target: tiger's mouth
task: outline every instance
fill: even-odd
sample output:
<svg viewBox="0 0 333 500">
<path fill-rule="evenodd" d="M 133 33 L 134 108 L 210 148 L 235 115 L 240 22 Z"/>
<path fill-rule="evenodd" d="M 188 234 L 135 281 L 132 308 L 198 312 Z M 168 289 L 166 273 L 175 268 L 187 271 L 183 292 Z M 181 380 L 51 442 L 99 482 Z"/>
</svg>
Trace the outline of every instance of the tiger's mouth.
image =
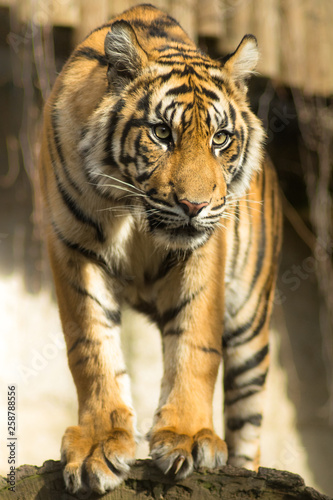
<svg viewBox="0 0 333 500">
<path fill-rule="evenodd" d="M 185 225 L 170 229 L 169 232 L 170 232 L 172 236 L 179 236 L 191 238 L 195 238 L 199 236 L 200 234 L 205 232 L 205 230 L 203 229 L 199 229 L 195 227 L 190 223 Z"/>
<path fill-rule="evenodd" d="M 182 249 L 197 248 L 207 241 L 209 237 L 213 232 L 215 228 L 213 225 L 205 226 L 201 225 L 196 221 L 191 221 L 186 222 L 161 220 L 161 218 L 150 214 L 147 218 L 150 230 L 156 240 L 166 246 L 176 249 Z"/>
</svg>

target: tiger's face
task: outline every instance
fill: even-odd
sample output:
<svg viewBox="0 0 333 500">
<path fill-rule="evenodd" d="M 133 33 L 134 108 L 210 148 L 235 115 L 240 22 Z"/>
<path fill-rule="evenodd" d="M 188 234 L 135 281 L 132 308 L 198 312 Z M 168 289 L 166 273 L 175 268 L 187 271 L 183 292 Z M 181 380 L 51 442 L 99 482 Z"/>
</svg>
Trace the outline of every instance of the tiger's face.
<svg viewBox="0 0 333 500">
<path fill-rule="evenodd" d="M 105 99 L 104 105 L 97 115 L 97 127 L 84 138 L 82 147 L 88 160 L 92 150 L 97 152 L 99 142 L 104 155 L 99 154 L 100 162 L 87 162 L 89 174 L 111 198 L 123 199 L 125 182 L 134 189 L 130 204 L 141 207 L 140 216 L 158 244 L 175 249 L 193 249 L 203 244 L 220 224 L 233 196 L 242 196 L 248 187 L 252 174 L 260 165 L 263 134 L 259 121 L 250 110 L 246 98 L 243 84 L 232 77 L 226 63 L 223 67 L 197 51 L 191 51 L 192 57 L 187 56 L 182 50 L 175 49 L 170 64 L 165 62 L 167 54 L 161 51 L 158 58 L 140 68 L 135 78 L 127 74 L 125 68 L 118 68 L 117 76 L 123 79 L 123 88 L 119 89 L 119 79 L 115 84 L 112 95 L 112 85 L 115 75 L 111 75 L 111 95 Z M 101 172 L 114 179 L 112 190 L 108 185 L 108 177 L 99 176 Z M 106 42 L 106 54 L 109 47 Z M 112 31 L 110 37 L 115 38 Z"/>
</svg>

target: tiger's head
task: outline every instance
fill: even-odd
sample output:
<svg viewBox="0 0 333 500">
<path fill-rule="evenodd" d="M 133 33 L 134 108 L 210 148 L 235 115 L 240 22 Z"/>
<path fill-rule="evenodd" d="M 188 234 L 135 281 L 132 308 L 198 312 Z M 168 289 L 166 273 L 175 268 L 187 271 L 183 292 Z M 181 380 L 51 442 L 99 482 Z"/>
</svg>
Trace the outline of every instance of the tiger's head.
<svg viewBox="0 0 333 500">
<path fill-rule="evenodd" d="M 102 195 L 138 208 L 132 212 L 145 220 L 146 227 L 159 244 L 176 249 L 193 249 L 203 244 L 219 224 L 231 198 L 244 196 L 254 172 L 260 170 L 264 133 L 259 120 L 250 110 L 246 95 L 246 81 L 255 68 L 258 59 L 257 40 L 251 35 L 245 36 L 234 53 L 218 63 L 201 53 L 173 19 L 158 12 L 149 25 L 124 19 L 115 21 L 105 39 L 105 53 L 108 64 L 108 91 L 91 120 L 80 146 L 87 176 L 97 184 Z M 132 194 L 126 193 L 127 188 Z"/>
</svg>

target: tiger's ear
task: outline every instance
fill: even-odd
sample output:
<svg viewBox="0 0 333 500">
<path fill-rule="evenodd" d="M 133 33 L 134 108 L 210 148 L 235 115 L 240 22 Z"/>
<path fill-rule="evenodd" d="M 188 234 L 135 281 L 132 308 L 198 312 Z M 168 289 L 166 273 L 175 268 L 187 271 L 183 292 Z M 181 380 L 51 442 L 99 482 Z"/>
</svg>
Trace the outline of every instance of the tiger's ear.
<svg viewBox="0 0 333 500">
<path fill-rule="evenodd" d="M 116 21 L 112 26 L 110 31 L 107 33 L 104 44 L 105 52 L 108 63 L 108 70 L 107 74 L 109 83 L 115 91 L 120 91 L 132 80 L 136 77 L 148 59 L 146 54 L 140 45 L 133 29 L 127 21 Z"/>
<path fill-rule="evenodd" d="M 246 81 L 253 73 L 259 58 L 259 53 L 256 38 L 252 35 L 249 34 L 244 36 L 236 50 L 231 54 L 225 57 L 223 66 L 228 72 L 233 80 L 242 88 L 246 89 Z"/>
</svg>

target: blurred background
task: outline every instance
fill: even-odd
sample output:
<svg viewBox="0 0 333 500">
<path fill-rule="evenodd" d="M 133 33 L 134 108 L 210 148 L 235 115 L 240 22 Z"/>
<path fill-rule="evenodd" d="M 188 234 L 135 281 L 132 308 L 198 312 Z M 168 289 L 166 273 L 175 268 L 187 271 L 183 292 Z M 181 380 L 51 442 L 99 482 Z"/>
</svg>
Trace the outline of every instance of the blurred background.
<svg viewBox="0 0 333 500">
<path fill-rule="evenodd" d="M 258 75 L 250 81 L 251 106 L 262 120 L 267 131 L 267 149 L 277 169 L 283 194 L 285 220 L 284 241 L 271 335 L 272 366 L 268 382 L 267 407 L 262 440 L 262 465 L 291 471 L 302 475 L 308 484 L 333 497 L 333 269 L 332 265 L 333 239 L 332 171 L 333 151 L 333 0 L 160 0 L 150 2 L 175 17 L 198 44 L 213 57 L 220 57 L 236 48 L 244 34 L 252 33 L 257 37 L 261 54 Z M 18 416 L 17 466 L 26 463 L 40 465 L 47 459 L 58 459 L 61 436 L 66 426 L 76 423 L 77 413 L 75 389 L 67 366 L 66 355 L 43 237 L 41 205 L 36 166 L 38 156 L 42 106 L 56 77 L 73 48 L 89 31 L 137 2 L 126 0 L 0 0 L 0 378 L 0 474 L 8 474 L 6 439 L 6 385 L 17 384 Z M 139 316 L 126 311 L 123 344 L 133 382 L 133 396 L 139 419 L 139 429 L 143 434 L 149 429 L 158 398 L 161 361 L 159 333 Z M 223 435 L 221 380 L 220 375 L 215 398 L 216 431 Z M 137 456 L 144 457 L 147 453 L 147 446 L 142 442 Z"/>
</svg>

